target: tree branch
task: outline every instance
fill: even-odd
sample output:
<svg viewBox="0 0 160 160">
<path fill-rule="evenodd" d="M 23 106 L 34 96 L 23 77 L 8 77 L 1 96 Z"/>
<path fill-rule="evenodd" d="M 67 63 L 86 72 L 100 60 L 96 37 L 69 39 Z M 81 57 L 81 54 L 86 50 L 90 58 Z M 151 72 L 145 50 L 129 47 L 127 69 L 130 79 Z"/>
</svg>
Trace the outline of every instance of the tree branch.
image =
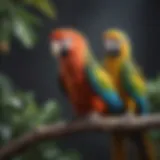
<svg viewBox="0 0 160 160">
<path fill-rule="evenodd" d="M 152 115 L 145 116 L 125 117 L 109 117 L 105 118 L 98 116 L 100 117 L 95 118 L 91 117 L 87 119 L 83 120 L 76 121 L 68 123 L 66 122 L 57 122 L 56 124 L 44 126 L 36 129 L 30 132 L 25 134 L 21 137 L 10 142 L 9 143 L 9 144 L 5 146 L 0 149 L 0 160 L 6 159 L 14 156 L 20 153 L 31 146 L 37 142 L 48 139 L 56 139 L 63 136 L 74 133 L 78 132 L 89 131 L 110 131 L 108 132 L 117 131 L 129 131 L 136 130 L 153 129 L 160 128 L 160 114 L 156 114 Z"/>
</svg>

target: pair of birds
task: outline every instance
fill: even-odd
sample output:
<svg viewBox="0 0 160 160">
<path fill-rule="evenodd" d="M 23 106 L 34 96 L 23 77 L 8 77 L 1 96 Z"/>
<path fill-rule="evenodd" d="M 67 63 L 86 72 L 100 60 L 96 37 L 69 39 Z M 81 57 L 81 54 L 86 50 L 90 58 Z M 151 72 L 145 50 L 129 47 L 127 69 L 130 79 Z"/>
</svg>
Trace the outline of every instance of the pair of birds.
<svg viewBox="0 0 160 160">
<path fill-rule="evenodd" d="M 103 33 L 103 38 L 104 48 L 106 53 L 102 64 L 98 63 L 95 57 L 87 39 L 83 34 L 76 30 L 71 28 L 59 28 L 52 31 L 50 35 L 51 51 L 58 61 L 59 67 L 59 73 L 58 77 L 60 86 L 63 91 L 73 105 L 73 111 L 77 117 L 82 117 L 87 116 L 94 112 L 105 115 L 114 114 L 130 113 L 135 114 L 144 114 L 148 113 L 148 104 L 146 96 L 146 88 L 144 80 L 133 61 L 131 53 L 131 45 L 129 39 L 125 33 L 117 29 L 109 29 Z M 150 143 L 146 132 L 140 132 L 130 133 L 130 139 L 137 147 L 138 155 L 141 160 L 154 160 L 155 158 L 152 151 L 151 142 Z M 126 152 L 125 135 L 120 133 L 113 133 L 111 138 L 112 146 L 112 160 L 126 160 Z"/>
</svg>

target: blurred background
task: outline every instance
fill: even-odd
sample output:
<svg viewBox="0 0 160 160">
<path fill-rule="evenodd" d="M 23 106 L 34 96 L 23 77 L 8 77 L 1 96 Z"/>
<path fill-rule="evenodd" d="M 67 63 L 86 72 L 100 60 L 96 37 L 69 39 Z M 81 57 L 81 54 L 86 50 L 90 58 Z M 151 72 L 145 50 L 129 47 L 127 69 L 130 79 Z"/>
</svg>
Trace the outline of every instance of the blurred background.
<svg viewBox="0 0 160 160">
<path fill-rule="evenodd" d="M 148 95 L 152 104 L 152 111 L 157 113 L 160 109 L 160 80 L 159 75 L 160 67 L 159 58 L 160 16 L 158 0 L 135 0 L 131 1 L 125 0 L 70 0 L 23 0 L 19 1 L 15 0 L 1 0 L 0 5 L 0 105 L 0 145 L 3 145 L 13 138 L 18 136 L 30 129 L 38 125 L 52 123 L 60 119 L 71 119 L 72 115 L 72 111 L 71 106 L 67 100 L 62 94 L 57 86 L 57 71 L 55 59 L 50 56 L 49 49 L 48 35 L 53 28 L 60 27 L 73 27 L 85 33 L 88 37 L 98 59 L 100 60 L 103 56 L 101 36 L 104 30 L 111 27 L 116 27 L 125 31 L 131 39 L 133 46 L 133 53 L 136 60 L 144 72 L 148 80 Z M 32 148 L 26 153 L 14 159 L 16 160 L 31 159 L 64 159 L 62 158 L 70 159 L 95 160 L 99 159 L 104 160 L 109 159 L 109 148 L 107 134 L 99 133 L 84 133 L 70 136 L 51 143 L 42 143 L 37 146 Z M 160 147 L 160 134 L 157 132 L 153 132 L 152 137 L 158 150 Z"/>
</svg>

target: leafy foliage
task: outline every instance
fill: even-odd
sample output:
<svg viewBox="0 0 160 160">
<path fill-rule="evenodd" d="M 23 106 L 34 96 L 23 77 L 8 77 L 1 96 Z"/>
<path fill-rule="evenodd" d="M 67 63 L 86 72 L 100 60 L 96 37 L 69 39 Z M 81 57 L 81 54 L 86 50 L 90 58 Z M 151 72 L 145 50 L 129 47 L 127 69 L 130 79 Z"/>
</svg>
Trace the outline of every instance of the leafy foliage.
<svg viewBox="0 0 160 160">
<path fill-rule="evenodd" d="M 151 105 L 151 112 L 155 113 L 156 112 L 160 112 L 160 77 L 159 75 L 156 79 L 152 80 L 151 79 L 148 83 L 148 97 L 150 101 Z M 160 159 L 159 149 L 160 147 L 160 132 L 158 131 L 152 131 L 152 138 L 155 144 L 157 151 L 158 155 L 157 153 L 157 159 Z"/>
<path fill-rule="evenodd" d="M 151 103 L 152 109 L 151 107 L 152 112 L 160 112 L 160 76 L 157 77 L 157 78 L 148 82 L 148 95 Z"/>
<path fill-rule="evenodd" d="M 52 100 L 48 100 L 44 105 L 40 107 L 37 103 L 34 97 L 34 94 L 30 92 L 25 92 L 14 89 L 12 84 L 10 80 L 5 76 L 0 74 L 0 146 L 4 145 L 6 143 L 12 139 L 21 135 L 25 132 L 26 132 L 38 126 L 55 122 L 60 119 L 60 111 L 56 102 Z M 26 160 L 30 159 L 49 160 L 79 160 L 80 158 L 78 153 L 74 151 L 63 151 L 59 149 L 54 141 L 49 141 L 51 142 L 41 142 L 37 145 L 33 147 L 30 148 L 30 150 L 23 154 L 18 157 L 14 158 L 14 160 Z"/>
<path fill-rule="evenodd" d="M 51 0 L 20 0 L 22 1 L 14 0 L 1 0 L 0 3 L 0 51 L 6 50 L 7 46 L 9 50 L 9 45 L 13 36 L 14 36 L 19 40 L 21 41 L 24 46 L 28 48 L 32 48 L 36 42 L 37 40 L 36 27 L 42 24 L 40 18 L 34 14 L 28 9 L 25 7 L 31 7 L 36 9 L 48 17 L 53 19 L 56 18 L 56 8 L 52 2 L 51 4 Z"/>
<path fill-rule="evenodd" d="M 25 132 L 43 124 L 47 124 L 55 122 L 60 119 L 60 111 L 56 101 L 48 100 L 44 105 L 40 107 L 37 103 L 34 97 L 34 94 L 30 92 L 25 92 L 18 90 L 14 89 L 13 85 L 9 78 L 5 76 L 0 74 L 0 147 L 12 139 L 19 136 Z M 48 142 L 41 142 L 37 145 L 30 148 L 30 150 L 23 154 L 18 157 L 13 158 L 13 160 L 26 160 L 30 159 L 51 160 L 80 160 L 80 155 L 75 151 L 63 151 L 59 149 L 54 141 Z M 160 75 L 157 78 L 148 82 L 148 97 L 150 100 L 152 108 L 152 112 L 160 112 Z M 152 137 L 157 147 L 157 152 L 160 147 L 160 134 L 157 130 L 152 133 Z M 160 155 L 158 155 L 158 160 L 160 157 Z"/>
</svg>

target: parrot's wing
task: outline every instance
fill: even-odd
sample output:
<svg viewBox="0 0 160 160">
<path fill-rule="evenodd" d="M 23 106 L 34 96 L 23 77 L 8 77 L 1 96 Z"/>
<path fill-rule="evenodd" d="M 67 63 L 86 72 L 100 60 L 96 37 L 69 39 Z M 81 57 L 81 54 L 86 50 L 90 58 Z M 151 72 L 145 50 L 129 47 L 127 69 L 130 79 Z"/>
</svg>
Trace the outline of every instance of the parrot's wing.
<svg viewBox="0 0 160 160">
<path fill-rule="evenodd" d="M 128 63 L 123 64 L 121 68 L 121 74 L 120 72 L 121 79 L 121 83 L 124 89 L 126 90 L 127 94 L 131 96 L 136 102 L 138 108 L 141 113 L 145 113 L 148 112 L 148 104 L 146 96 L 146 88 L 145 83 L 142 77 L 138 71 L 133 65 L 133 64 L 128 62 Z"/>
<path fill-rule="evenodd" d="M 86 71 L 87 78 L 93 90 L 97 94 L 102 98 L 105 103 L 106 101 L 106 103 L 109 108 L 110 112 L 121 112 L 123 109 L 123 105 L 121 100 L 113 85 L 110 77 L 103 69 L 100 65 L 94 64 L 96 65 L 90 65 L 87 66 L 85 71 Z"/>
</svg>

